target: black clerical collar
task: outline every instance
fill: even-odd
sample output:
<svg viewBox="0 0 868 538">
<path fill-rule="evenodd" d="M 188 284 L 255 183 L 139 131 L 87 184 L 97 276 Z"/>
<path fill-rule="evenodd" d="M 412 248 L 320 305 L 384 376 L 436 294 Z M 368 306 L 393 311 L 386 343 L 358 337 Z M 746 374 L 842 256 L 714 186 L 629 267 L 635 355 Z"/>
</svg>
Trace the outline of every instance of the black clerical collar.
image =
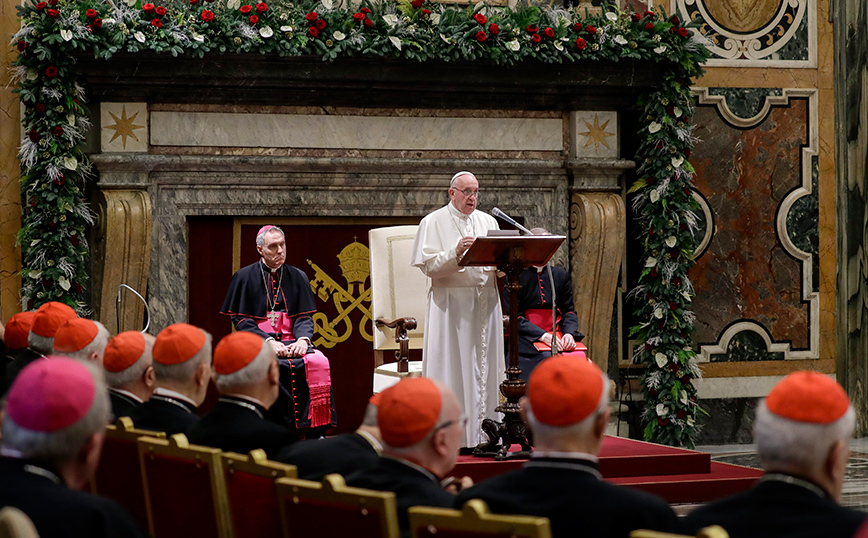
<svg viewBox="0 0 868 538">
<path fill-rule="evenodd" d="M 159 394 L 155 392 L 150 399 L 153 401 L 161 401 L 178 407 L 192 414 L 196 413 L 196 406 L 182 399 L 164 394 Z"/>
<path fill-rule="evenodd" d="M 524 464 L 524 467 L 535 468 L 551 468 L 569 470 L 575 470 L 585 472 L 602 480 L 602 476 L 598 468 L 598 458 L 590 454 L 582 453 L 556 452 L 534 452 L 528 462 Z"/>
<path fill-rule="evenodd" d="M 218 402 L 243 408 L 253 412 L 259 416 L 259 418 L 264 420 L 265 407 L 260 404 L 242 396 L 230 395 L 224 395 L 219 398 Z"/>
<path fill-rule="evenodd" d="M 19 452 L 8 449 L 4 449 L 2 455 L 3 458 L 11 461 L 15 461 L 17 465 L 20 465 L 22 470 L 29 474 L 39 476 L 49 480 L 58 485 L 64 485 L 58 473 L 51 469 L 48 465 L 30 460 L 21 458 Z"/>
<path fill-rule="evenodd" d="M 440 480 L 435 474 L 421 466 L 417 464 L 407 460 L 395 457 L 383 455 L 382 457 L 387 460 L 396 462 L 410 468 L 415 470 L 421 473 L 427 477 L 435 483 L 439 485 L 440 484 Z"/>
<path fill-rule="evenodd" d="M 771 472 L 765 474 L 758 480 L 757 484 L 773 482 L 780 482 L 800 487 L 812 492 L 822 498 L 830 498 L 830 495 L 822 487 L 807 479 L 788 474 L 782 473 Z"/>
<path fill-rule="evenodd" d="M 271 274 L 275 274 L 281 270 L 285 264 L 283 264 L 277 268 L 273 269 L 266 264 L 264 260 L 261 257 L 260 262 L 266 271 L 270 272 Z"/>
<path fill-rule="evenodd" d="M 137 405 L 144 403 L 144 401 L 134 394 L 128 391 L 111 387 L 107 388 L 110 393 L 122 399 L 127 401 L 132 404 Z"/>
</svg>

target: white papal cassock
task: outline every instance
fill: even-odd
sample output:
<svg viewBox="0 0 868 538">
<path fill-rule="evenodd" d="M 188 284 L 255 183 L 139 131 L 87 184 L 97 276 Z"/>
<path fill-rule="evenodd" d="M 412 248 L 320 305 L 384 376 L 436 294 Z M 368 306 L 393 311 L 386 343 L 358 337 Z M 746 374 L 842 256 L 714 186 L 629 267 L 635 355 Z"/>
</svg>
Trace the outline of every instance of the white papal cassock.
<svg viewBox="0 0 868 538">
<path fill-rule="evenodd" d="M 414 243 L 411 265 L 418 267 L 430 277 L 423 347 L 423 375 L 443 382 L 454 390 L 468 418 L 463 446 L 474 446 L 484 440 L 480 425 L 484 418 L 501 419 L 495 411 L 498 404 L 499 386 L 504 377 L 505 365 L 502 314 L 494 267 L 459 267 L 455 250 L 461 238 L 483 236 L 491 229 L 499 229 L 496 221 L 492 216 L 477 210 L 467 217 L 450 204 L 426 216 L 421 222 Z"/>
</svg>

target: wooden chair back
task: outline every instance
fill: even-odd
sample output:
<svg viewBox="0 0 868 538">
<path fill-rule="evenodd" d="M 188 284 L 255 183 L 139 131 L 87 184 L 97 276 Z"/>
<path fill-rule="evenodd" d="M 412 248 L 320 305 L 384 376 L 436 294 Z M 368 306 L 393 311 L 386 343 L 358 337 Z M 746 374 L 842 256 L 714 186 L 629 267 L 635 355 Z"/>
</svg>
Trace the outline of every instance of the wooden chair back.
<svg viewBox="0 0 868 538">
<path fill-rule="evenodd" d="M 693 536 L 661 532 L 643 529 L 631 531 L 630 538 L 730 538 L 727 531 L 718 525 L 714 525 L 702 529 L 693 537 Z"/>
<path fill-rule="evenodd" d="M 143 478 L 149 530 L 153 538 L 233 538 L 226 495 L 226 487 L 220 459 L 220 449 L 190 445 L 183 434 L 176 434 L 167 440 L 148 437 L 138 438 L 139 455 Z"/>
<path fill-rule="evenodd" d="M 137 442 L 138 438 L 145 436 L 157 438 L 165 438 L 165 433 L 136 429 L 130 417 L 120 417 L 115 424 L 106 427 L 105 438 L 98 467 L 91 482 L 92 493 L 110 498 L 125 508 L 144 529 L 148 524 L 143 482 L 140 468 Z"/>
<path fill-rule="evenodd" d="M 0 509 L 0 538 L 39 538 L 39 535 L 33 523 L 25 513 L 14 507 L 8 506 Z"/>
<path fill-rule="evenodd" d="M 306 480 L 282 478 L 276 481 L 277 492 L 282 521 L 284 538 L 304 538 L 321 535 L 338 536 L 351 536 L 355 538 L 399 538 L 399 533 L 394 493 L 346 487 L 343 477 L 337 474 L 329 474 L 320 483 Z"/>
<path fill-rule="evenodd" d="M 501 515 L 491 514 L 485 502 L 479 499 L 471 499 L 459 510 L 419 506 L 408 508 L 411 538 L 551 538 L 550 524 L 548 518 L 531 516 Z"/>
<path fill-rule="evenodd" d="M 296 466 L 269 461 L 263 449 L 255 449 L 247 456 L 230 452 L 221 453 L 221 457 L 224 480 L 226 485 L 230 516 L 235 538 L 279 538 L 283 535 L 275 483 L 277 478 L 297 478 Z"/>
</svg>

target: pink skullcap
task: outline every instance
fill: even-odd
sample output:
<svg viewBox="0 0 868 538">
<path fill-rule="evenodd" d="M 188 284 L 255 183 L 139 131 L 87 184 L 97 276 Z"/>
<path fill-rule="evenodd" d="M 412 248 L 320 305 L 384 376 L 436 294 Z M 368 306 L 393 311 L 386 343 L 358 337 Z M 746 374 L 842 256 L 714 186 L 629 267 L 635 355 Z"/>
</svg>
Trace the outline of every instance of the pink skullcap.
<svg viewBox="0 0 868 538">
<path fill-rule="evenodd" d="M 226 336 L 218 343 L 214 350 L 214 369 L 217 374 L 228 375 L 239 371 L 248 365 L 258 356 L 262 349 L 264 340 L 256 334 L 246 331 L 237 331 Z"/>
<path fill-rule="evenodd" d="M 258 238 L 259 237 L 269 230 L 269 229 L 276 228 L 276 226 L 272 225 L 266 225 L 262 227 L 261 227 L 257 233 L 256 237 Z"/>
<path fill-rule="evenodd" d="M 195 356 L 203 347 L 206 342 L 205 332 L 195 326 L 183 323 L 176 323 L 165 328 L 157 335 L 152 352 L 154 361 L 164 365 L 173 365 L 183 363 Z"/>
<path fill-rule="evenodd" d="M 75 311 L 67 305 L 59 302 L 51 301 L 40 306 L 36 312 L 31 330 L 35 334 L 44 337 L 53 338 L 60 327 L 67 321 L 77 317 Z"/>
<path fill-rule="evenodd" d="M 11 350 L 25 349 L 28 345 L 28 336 L 33 324 L 34 319 L 36 315 L 36 311 L 28 311 L 14 314 L 9 320 L 5 328 L 5 344 Z"/>
<path fill-rule="evenodd" d="M 817 424 L 830 424 L 841 418 L 846 412 L 850 405 L 849 399 L 843 388 L 829 376 L 813 371 L 799 371 L 790 374 L 776 384 L 766 398 L 765 403 L 768 410 L 778 416 L 799 422 Z"/>
<path fill-rule="evenodd" d="M 442 405 L 442 399 L 439 389 L 430 379 L 419 377 L 417 378 L 405 378 L 383 392 L 378 405 L 378 423 L 384 443 L 396 447 L 406 447 L 414 444 L 421 440 L 437 425 Z"/>
<path fill-rule="evenodd" d="M 531 374 L 528 385 L 528 396 L 534 417 L 543 424 L 559 427 L 575 424 L 590 416 L 598 407 L 605 388 L 601 370 L 593 363 L 573 357 L 560 355 L 543 360 Z"/>
<path fill-rule="evenodd" d="M 80 318 L 70 319 L 60 327 L 55 334 L 53 346 L 55 352 L 66 353 L 73 353 L 82 350 L 92 342 L 96 338 L 99 333 L 99 327 L 91 320 Z"/>
<path fill-rule="evenodd" d="M 146 343 L 144 335 L 137 331 L 125 331 L 112 338 L 106 346 L 103 363 L 104 369 L 109 372 L 114 373 L 122 372 L 137 362 L 141 357 L 145 351 Z"/>
<path fill-rule="evenodd" d="M 37 360 L 24 368 L 12 384 L 7 397 L 6 411 L 10 419 L 20 427 L 36 432 L 54 432 L 71 426 L 85 416 L 92 407 L 95 397 L 95 383 L 90 371 L 79 361 L 63 357 L 48 357 L 52 360 Z"/>
</svg>

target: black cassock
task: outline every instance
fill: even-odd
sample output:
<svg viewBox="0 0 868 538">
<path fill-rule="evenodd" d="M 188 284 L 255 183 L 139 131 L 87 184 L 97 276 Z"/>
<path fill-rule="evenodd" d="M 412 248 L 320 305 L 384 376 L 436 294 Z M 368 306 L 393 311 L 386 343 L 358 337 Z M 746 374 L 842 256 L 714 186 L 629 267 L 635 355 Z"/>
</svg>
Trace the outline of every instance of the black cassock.
<svg viewBox="0 0 868 538">
<path fill-rule="evenodd" d="M 316 312 L 315 299 L 307 276 L 299 269 L 285 264 L 273 273 L 263 262 L 259 261 L 239 270 L 233 275 L 220 313 L 230 316 L 237 330 L 243 330 L 255 333 L 264 338 L 272 337 L 287 344 L 303 337 L 313 340 L 314 326 L 311 314 Z M 281 383 L 279 399 L 269 410 L 269 418 L 275 422 L 297 428 L 326 427 L 337 423 L 331 387 L 309 386 L 304 357 L 290 358 L 279 358 Z M 285 313 L 292 326 L 288 327 L 282 318 L 272 325 L 269 312 Z M 326 357 L 312 347 L 308 351 L 308 361 L 315 356 Z M 314 391 L 313 406 L 311 395 Z"/>
</svg>

